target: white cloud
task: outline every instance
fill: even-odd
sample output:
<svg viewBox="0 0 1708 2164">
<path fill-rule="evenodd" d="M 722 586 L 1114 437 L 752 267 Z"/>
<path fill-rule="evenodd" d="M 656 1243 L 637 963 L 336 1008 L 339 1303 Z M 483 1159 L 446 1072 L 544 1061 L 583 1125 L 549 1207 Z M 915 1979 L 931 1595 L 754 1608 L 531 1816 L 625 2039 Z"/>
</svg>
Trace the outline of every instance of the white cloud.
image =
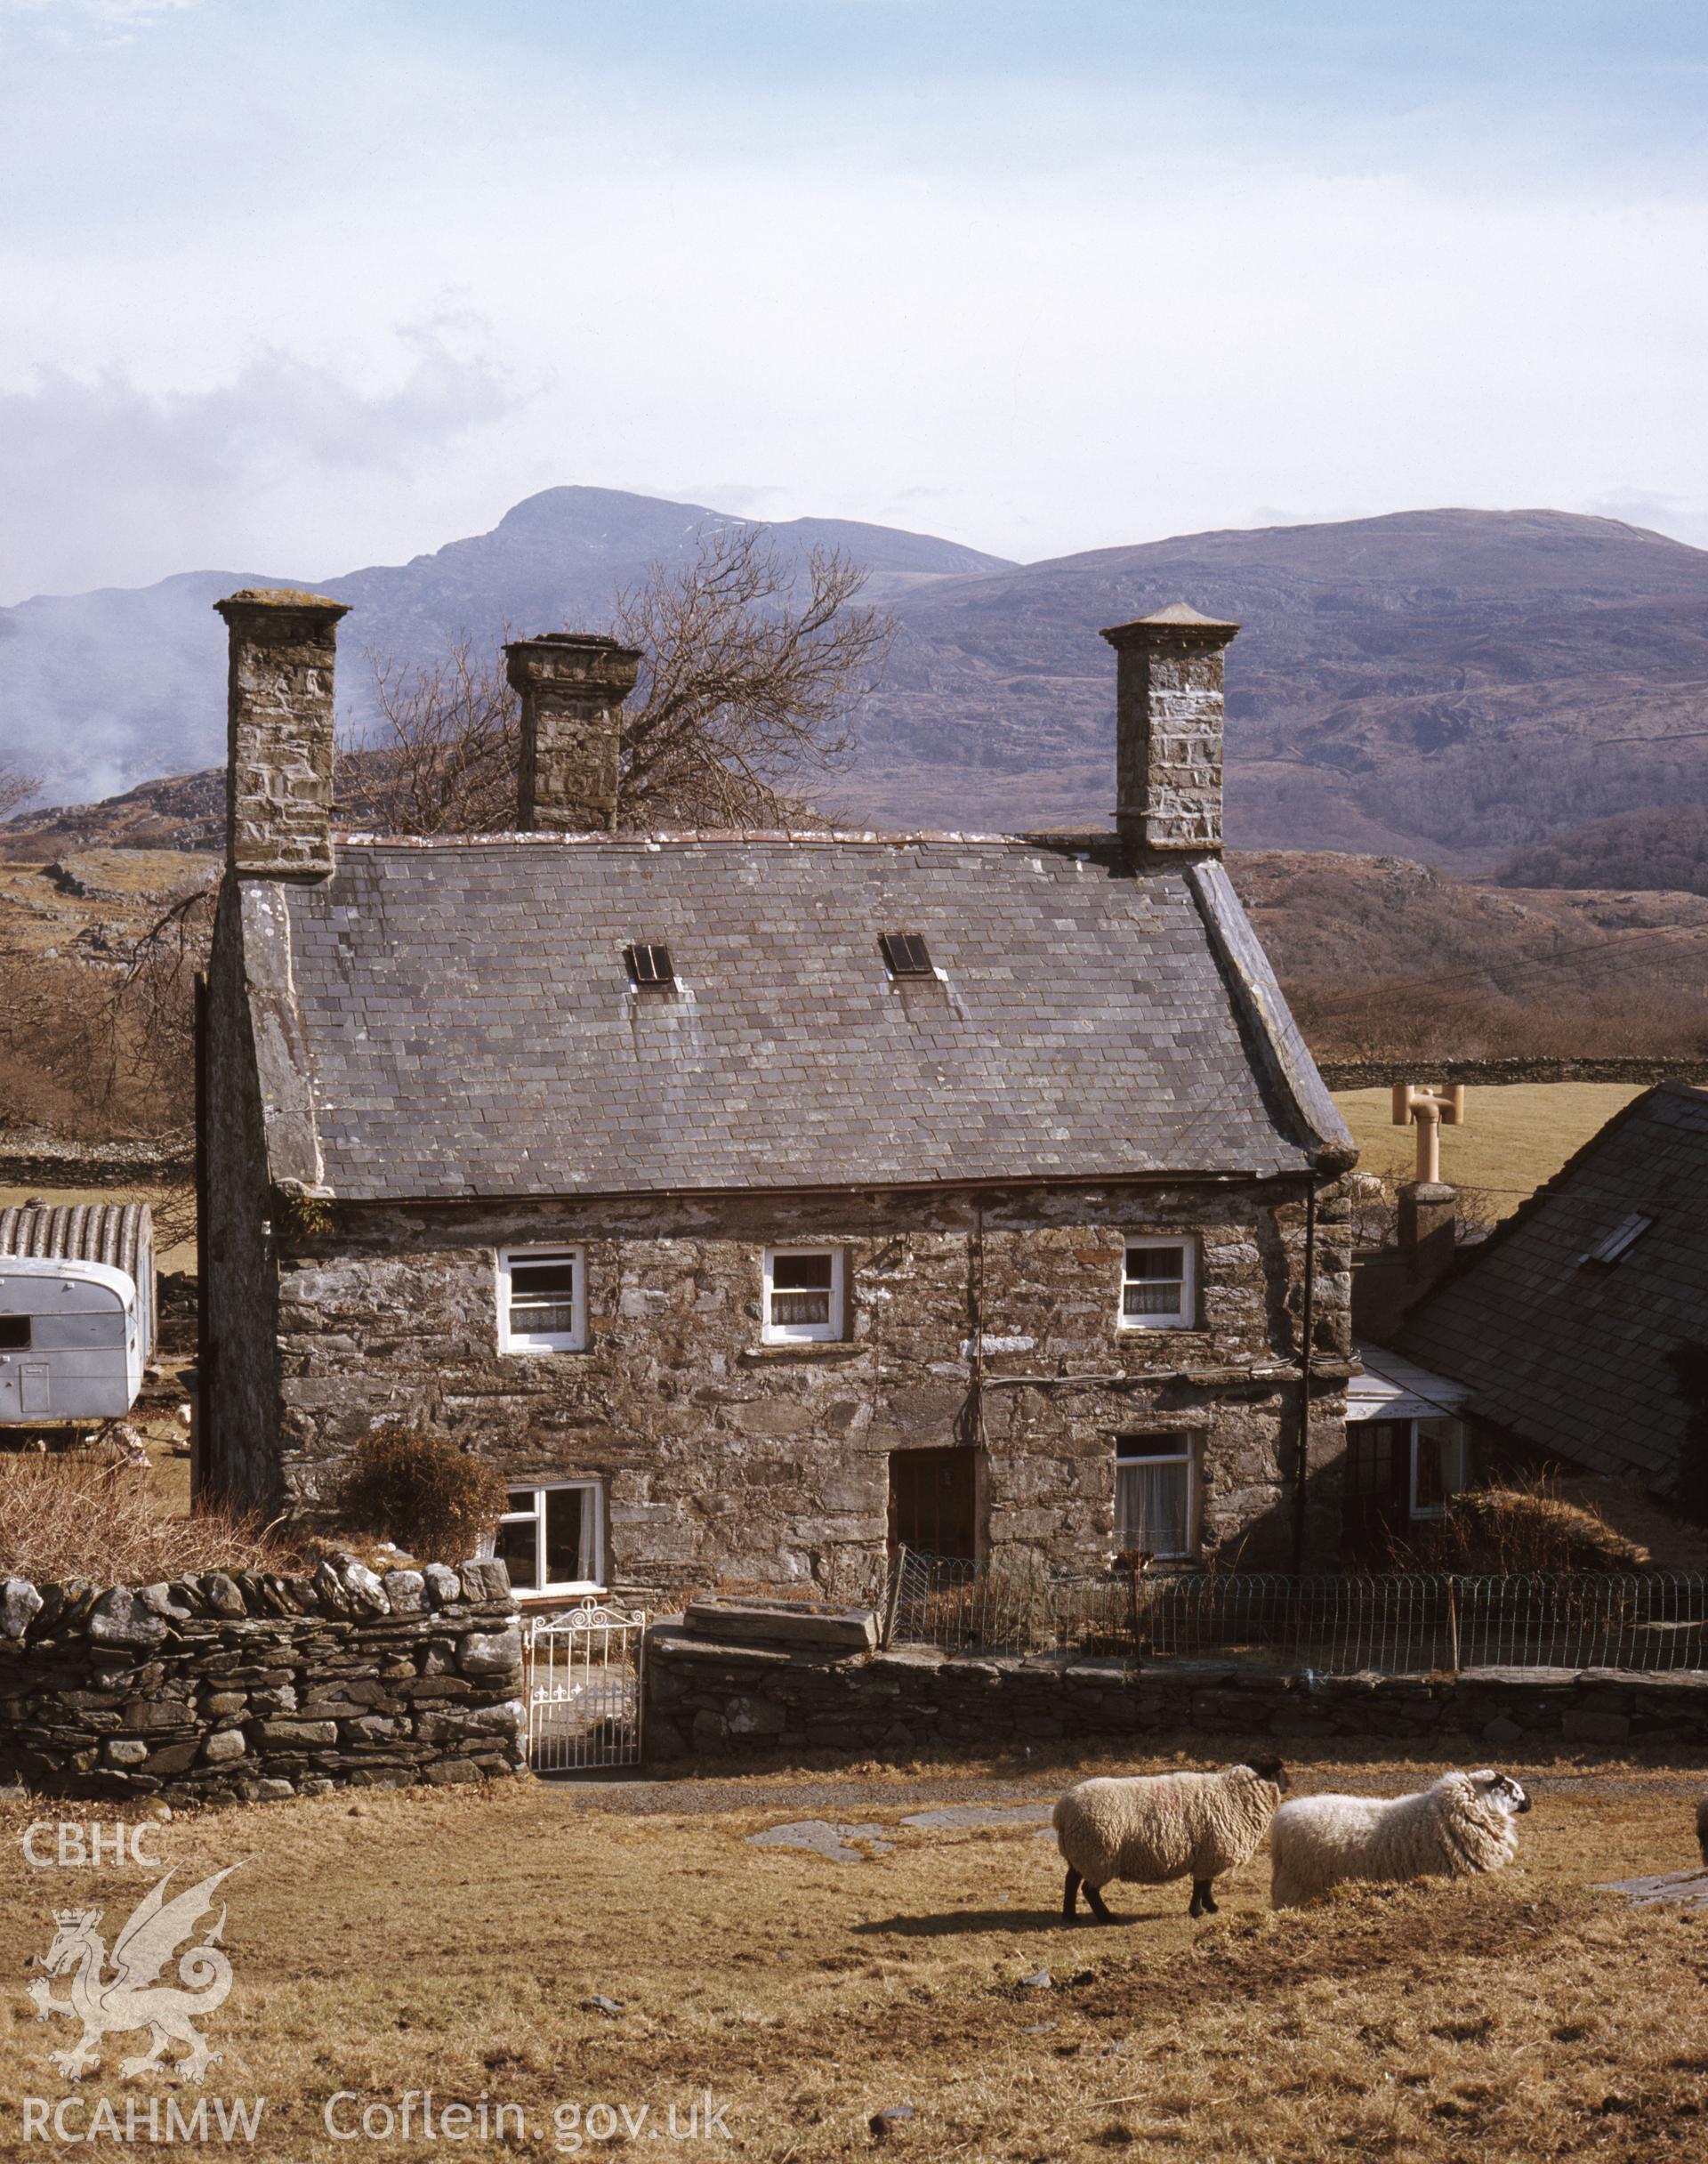
<svg viewBox="0 0 1708 2164">
<path fill-rule="evenodd" d="M 93 60 L 30 52 L 0 135 L 10 212 L 0 238 L 0 448 L 28 486 L 0 569 L 4 592 L 156 577 L 194 561 L 330 575 L 489 526 L 518 497 L 560 481 L 628 487 L 779 519 L 810 513 L 922 525 L 1010 555 L 1032 557 L 1212 526 L 1332 518 L 1426 505 L 1656 504 L 1639 520 L 1701 538 L 1708 454 L 1698 357 L 1708 345 L 1708 286 L 1680 270 L 1708 253 L 1708 164 L 1677 108 L 1700 36 L 1623 24 L 1611 68 L 1567 0 L 1526 26 L 1457 4 L 1399 9 L 1093 0 L 1070 10 L 996 0 L 866 10 L 654 0 L 630 11 L 524 0 L 473 11 L 440 0 L 324 0 L 149 13 L 154 0 L 65 0 L 66 20 L 138 6 L 152 34 Z M 446 358 L 399 363 L 395 330 L 450 294 L 492 327 L 479 340 L 441 330 Z M 1149 35 L 1189 15 L 1216 36 Z"/>
<path fill-rule="evenodd" d="M 0 0 L 0 14 L 32 20 L 60 45 L 124 44 L 169 17 L 188 12 L 200 4 L 200 0 Z"/>
<path fill-rule="evenodd" d="M 135 584 L 208 562 L 267 569 L 299 529 L 301 499 L 407 483 L 423 462 L 524 402 L 526 395 L 489 359 L 454 350 L 459 325 L 439 323 L 399 333 L 408 364 L 390 385 L 364 389 L 334 370 L 274 351 L 258 355 L 224 384 L 189 392 L 147 392 L 117 369 L 90 375 L 44 369 L 28 387 L 0 393 L 0 465 L 7 473 L 11 518 L 0 538 L 0 593 L 13 601 L 32 591 L 68 591 L 95 584 Z"/>
</svg>

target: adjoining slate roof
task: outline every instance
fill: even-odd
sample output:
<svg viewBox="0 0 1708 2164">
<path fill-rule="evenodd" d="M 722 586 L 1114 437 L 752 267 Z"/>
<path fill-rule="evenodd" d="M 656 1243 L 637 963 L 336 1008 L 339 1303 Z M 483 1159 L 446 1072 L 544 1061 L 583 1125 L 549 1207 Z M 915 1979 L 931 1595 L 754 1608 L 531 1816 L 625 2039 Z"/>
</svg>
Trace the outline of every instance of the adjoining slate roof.
<svg viewBox="0 0 1708 2164">
<path fill-rule="evenodd" d="M 1591 1469 L 1665 1485 L 1687 1441 L 1688 1415 L 1667 1357 L 1682 1340 L 1708 1340 L 1708 1093 L 1668 1082 L 1641 1096 L 1592 1138 L 1548 1184 L 1408 1316 L 1398 1337 L 1403 1351 L 1471 1386 L 1470 1408 L 1527 1440 Z M 1604 1266 L 1581 1259 L 1635 1213 L 1654 1220 L 1617 1262 Z"/>
<path fill-rule="evenodd" d="M 1070 847 L 1011 839 L 738 836 L 655 839 L 580 836 L 433 842 L 343 841 L 332 878 L 245 892 L 246 947 L 256 1012 L 278 992 L 280 911 L 288 932 L 288 1006 L 275 1041 L 297 1045 L 262 1083 L 282 1136 L 307 1065 L 323 1184 L 348 1199 L 883 1184 L 964 1179 L 1304 1171 L 1319 1150 L 1351 1151 L 1219 864 L 1139 878 Z M 939 977 L 891 982 L 878 948 L 883 931 L 923 933 Z M 672 993 L 633 989 L 624 950 L 633 941 L 666 942 L 679 979 Z"/>
</svg>

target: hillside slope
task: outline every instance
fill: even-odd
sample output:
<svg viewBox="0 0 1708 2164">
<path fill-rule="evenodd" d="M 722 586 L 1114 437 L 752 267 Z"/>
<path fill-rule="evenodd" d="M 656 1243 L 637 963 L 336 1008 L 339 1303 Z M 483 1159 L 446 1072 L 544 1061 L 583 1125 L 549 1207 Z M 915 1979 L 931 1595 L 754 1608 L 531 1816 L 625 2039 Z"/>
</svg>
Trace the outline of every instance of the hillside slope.
<svg viewBox="0 0 1708 2164">
<path fill-rule="evenodd" d="M 1708 553 L 1615 521 L 1553 513 L 1439 510 L 1334 524 L 1204 534 L 945 582 L 908 598 L 890 676 L 868 726 L 866 792 L 874 809 L 944 796 L 966 767 L 979 819 L 1023 824 L 1031 803 L 1069 820 L 1105 810 L 1111 792 L 1113 658 L 1094 630 L 1176 597 L 1245 626 L 1229 654 L 1229 828 L 1237 844 L 1399 851 L 1481 868 L 1511 844 L 1631 805 L 1708 799 L 1708 739 L 1650 748 L 1607 739 L 1708 724 Z"/>
<path fill-rule="evenodd" d="M 886 823 L 1007 827 L 1100 821 L 1112 803 L 1113 658 L 1098 629 L 1177 598 L 1244 625 L 1229 656 L 1229 822 L 1234 842 L 1410 854 L 1477 871 L 1559 829 L 1650 804 L 1708 803 L 1708 738 L 1638 742 L 1708 724 L 1708 553 L 1616 521 L 1545 511 L 1434 510 L 1330 524 L 1209 533 L 1018 566 L 934 538 L 833 521 L 799 521 L 774 529 L 786 545 L 838 543 L 872 568 L 872 592 L 896 613 L 899 632 L 886 683 L 861 715 L 862 756 L 833 800 L 846 813 Z M 192 574 L 143 591 L 33 602 L 0 615 L 0 749 L 56 747 L 57 795 L 87 800 L 146 776 L 210 764 L 222 750 L 221 630 L 208 603 L 254 574 Z M 356 608 L 343 633 L 342 704 L 359 707 L 365 650 L 420 659 L 456 634 L 603 621 L 615 587 L 688 552 L 706 509 L 594 489 L 554 489 L 518 505 L 494 530 L 413 561 L 317 583 Z"/>
<path fill-rule="evenodd" d="M 326 579 L 296 571 L 213 570 L 182 574 L 146 588 L 35 599 L 0 612 L 0 750 L 47 774 L 49 796 L 58 802 L 85 803 L 158 775 L 205 767 L 224 755 L 225 629 L 211 609 L 216 599 L 246 585 L 305 585 L 350 603 L 354 612 L 341 635 L 340 710 L 359 720 L 368 687 L 370 652 L 407 663 L 431 658 L 463 630 L 481 639 L 608 621 L 615 590 L 643 578 L 650 563 L 686 561 L 702 524 L 723 515 L 711 509 L 605 489 L 557 487 L 517 504 L 494 529 L 395 566 L 376 566 Z M 931 537 L 850 521 L 797 520 L 770 529 L 784 551 L 840 546 L 869 568 L 872 595 L 886 601 L 924 580 L 1008 567 L 1003 559 Z"/>
</svg>

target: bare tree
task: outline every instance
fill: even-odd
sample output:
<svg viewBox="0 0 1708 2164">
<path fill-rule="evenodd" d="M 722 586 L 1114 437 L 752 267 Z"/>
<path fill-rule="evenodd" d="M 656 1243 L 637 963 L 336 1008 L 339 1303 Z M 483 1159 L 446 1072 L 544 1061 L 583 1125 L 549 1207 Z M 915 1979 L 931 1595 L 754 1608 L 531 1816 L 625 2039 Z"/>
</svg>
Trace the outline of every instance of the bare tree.
<svg viewBox="0 0 1708 2164">
<path fill-rule="evenodd" d="M 611 629 L 644 656 L 637 690 L 623 710 L 618 826 L 770 826 L 810 820 L 803 783 L 845 764 L 853 748 L 852 713 L 882 663 L 893 630 L 887 617 L 858 602 L 866 575 L 837 551 L 815 550 L 803 562 L 774 548 L 761 528 L 720 524 L 701 529 L 696 557 L 683 567 L 655 565 L 643 583 L 616 594 Z M 520 729 L 500 651 L 482 654 L 464 634 L 443 661 L 415 669 L 375 660 L 379 724 L 347 758 L 342 795 L 346 812 L 386 831 L 420 835 L 504 830 L 514 824 Z"/>
<path fill-rule="evenodd" d="M 9 757 L 0 756 L 0 820 L 6 819 L 35 795 L 41 786 L 40 777 L 28 771 Z"/>
<path fill-rule="evenodd" d="M 638 691 L 624 710 L 618 824 L 629 828 L 673 824 L 727 827 L 774 825 L 802 815 L 802 782 L 846 764 L 854 747 L 852 713 L 887 656 L 893 626 L 878 610 L 856 605 L 866 574 L 839 552 L 816 548 L 801 566 L 777 552 L 759 527 L 721 526 L 703 528 L 697 557 L 678 571 L 656 565 L 645 584 L 618 594 L 616 634 L 644 656 Z"/>
<path fill-rule="evenodd" d="M 462 832 L 502 831 L 515 825 L 520 731 L 517 702 L 505 677 L 502 651 L 479 652 L 466 633 L 456 639 L 443 660 L 408 669 L 383 658 L 371 657 L 379 722 L 342 767 L 342 808 L 355 820 L 389 832 L 422 836 Z"/>
<path fill-rule="evenodd" d="M 138 938 L 109 997 L 105 1036 L 109 1062 L 106 1094 L 109 1102 L 128 1084 L 127 1094 L 167 1111 L 193 1114 L 193 1078 L 195 1057 L 195 978 L 207 965 L 217 904 L 218 886 L 205 882 L 178 892 Z"/>
</svg>

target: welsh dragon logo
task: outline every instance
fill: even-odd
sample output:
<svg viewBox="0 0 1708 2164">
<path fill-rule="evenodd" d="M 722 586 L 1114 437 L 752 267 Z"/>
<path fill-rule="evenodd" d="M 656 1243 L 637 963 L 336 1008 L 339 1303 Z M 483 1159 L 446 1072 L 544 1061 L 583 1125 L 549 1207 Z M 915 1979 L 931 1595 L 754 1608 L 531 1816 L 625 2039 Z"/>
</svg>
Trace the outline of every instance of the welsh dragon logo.
<svg viewBox="0 0 1708 2164">
<path fill-rule="evenodd" d="M 56 1934 L 42 1965 L 48 1974 L 29 1986 L 38 2021 L 60 2014 L 82 2022 L 84 2033 L 70 2048 L 48 2055 L 63 2077 L 75 2081 L 101 2063 L 95 2046 L 105 2034 L 145 2029 L 150 2033 L 148 2051 L 122 2060 L 118 2073 L 126 2079 L 165 2071 L 161 2056 L 173 2041 L 189 2048 L 171 2067 L 182 2080 L 200 2082 L 217 2058 L 192 2023 L 221 2006 L 232 1988 L 232 1966 L 219 1942 L 225 1921 L 225 1907 L 201 1942 L 187 1949 L 176 1966 L 184 1990 L 156 1982 L 182 1942 L 192 1934 L 221 1882 L 239 1866 L 233 1864 L 166 1901 L 171 1869 L 151 1887 L 121 1929 L 109 1955 L 98 1929 L 103 1916 L 100 1910 L 69 1910 L 55 1912 Z M 70 1975 L 68 1998 L 54 1998 L 48 1978 Z"/>
</svg>

